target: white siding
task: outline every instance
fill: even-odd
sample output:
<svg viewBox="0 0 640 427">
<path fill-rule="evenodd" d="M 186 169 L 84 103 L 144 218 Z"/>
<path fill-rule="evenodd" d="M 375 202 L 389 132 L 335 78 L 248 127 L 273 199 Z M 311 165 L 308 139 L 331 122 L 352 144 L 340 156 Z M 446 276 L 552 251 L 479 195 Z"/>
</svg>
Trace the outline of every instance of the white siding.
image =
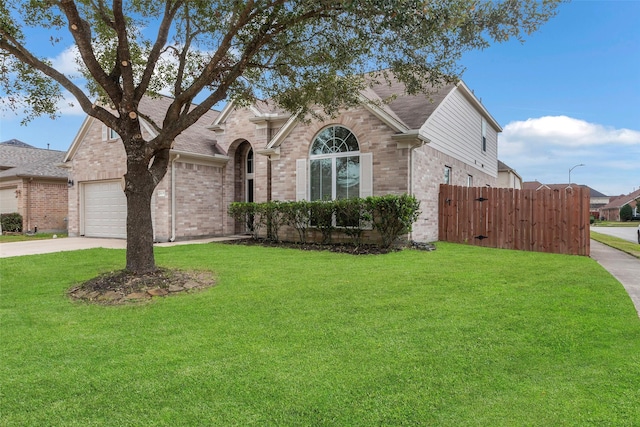
<svg viewBox="0 0 640 427">
<path fill-rule="evenodd" d="M 435 149 L 493 177 L 497 177 L 497 130 L 491 126 L 490 122 L 487 122 L 487 152 L 482 152 L 482 115 L 472 105 L 459 89 L 454 89 L 430 117 L 421 129 L 421 133 L 431 140 L 430 147 Z"/>
</svg>

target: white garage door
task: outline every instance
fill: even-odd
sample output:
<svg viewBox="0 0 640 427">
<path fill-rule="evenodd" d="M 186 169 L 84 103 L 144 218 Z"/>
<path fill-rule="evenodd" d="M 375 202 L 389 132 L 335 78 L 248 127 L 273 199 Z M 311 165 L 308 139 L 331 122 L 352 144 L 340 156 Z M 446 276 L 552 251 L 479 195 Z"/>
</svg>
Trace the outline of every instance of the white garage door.
<svg viewBox="0 0 640 427">
<path fill-rule="evenodd" d="M 0 213 L 12 213 L 17 212 L 17 208 L 16 187 L 11 187 L 13 188 L 0 189 Z"/>
<path fill-rule="evenodd" d="M 84 235 L 88 237 L 126 238 L 126 219 L 127 215 L 126 198 L 121 185 L 121 181 L 107 181 L 103 182 L 86 183 L 83 187 L 84 197 L 83 219 L 84 225 Z"/>
</svg>

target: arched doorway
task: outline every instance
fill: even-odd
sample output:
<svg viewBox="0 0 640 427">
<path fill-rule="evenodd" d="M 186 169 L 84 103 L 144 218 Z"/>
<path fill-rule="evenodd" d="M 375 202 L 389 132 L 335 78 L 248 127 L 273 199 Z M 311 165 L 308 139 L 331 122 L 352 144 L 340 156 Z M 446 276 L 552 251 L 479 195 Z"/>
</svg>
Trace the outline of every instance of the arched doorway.
<svg viewBox="0 0 640 427">
<path fill-rule="evenodd" d="M 245 140 L 239 144 L 235 152 L 234 159 L 234 166 L 235 172 L 234 181 L 234 202 L 254 202 L 255 162 L 253 149 L 250 143 Z M 235 227 L 235 233 L 243 233 L 251 231 L 252 218 L 247 218 L 247 222 L 236 222 Z"/>
</svg>

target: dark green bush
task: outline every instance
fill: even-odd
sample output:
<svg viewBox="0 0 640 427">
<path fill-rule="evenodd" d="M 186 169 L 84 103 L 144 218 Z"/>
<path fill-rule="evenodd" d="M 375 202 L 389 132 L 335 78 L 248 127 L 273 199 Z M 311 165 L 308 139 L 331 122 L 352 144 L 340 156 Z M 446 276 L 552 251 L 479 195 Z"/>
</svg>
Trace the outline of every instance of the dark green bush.
<svg viewBox="0 0 640 427">
<path fill-rule="evenodd" d="M 306 243 L 308 238 L 308 232 L 311 220 L 311 212 L 309 202 L 305 201 L 297 201 L 295 202 L 284 202 L 280 204 L 280 207 L 286 224 L 294 228 L 298 234 L 299 242 Z"/>
<path fill-rule="evenodd" d="M 282 203 L 277 201 L 271 201 L 258 204 L 257 210 L 261 224 L 266 227 L 268 239 L 277 242 L 279 241 L 279 230 L 285 222 L 285 217 L 281 208 Z"/>
<path fill-rule="evenodd" d="M 401 235 L 411 232 L 413 223 L 417 220 L 420 213 L 419 208 L 420 203 L 414 196 L 405 194 L 401 196 L 389 195 L 368 197 L 365 201 L 366 210 L 372 213 L 373 227 L 380 235 L 382 242 L 382 247 L 387 248 L 394 244 Z"/>
<path fill-rule="evenodd" d="M 358 246 L 362 244 L 362 239 L 365 228 L 370 224 L 370 214 L 366 211 L 364 199 L 356 198 L 335 200 L 335 206 L 336 226 L 343 227 L 342 231 L 350 238 L 352 244 Z"/>
<path fill-rule="evenodd" d="M 419 216 L 419 202 L 414 196 L 404 195 L 400 196 L 392 195 L 370 197 L 364 199 L 356 198 L 331 201 L 315 201 L 251 203 L 235 202 L 230 205 L 228 212 L 236 221 L 247 224 L 247 228 L 256 239 L 265 226 L 268 239 L 279 241 L 279 231 L 283 225 L 289 225 L 297 231 L 300 242 L 307 242 L 309 228 L 315 227 L 321 232 L 323 245 L 331 243 L 333 232 L 338 228 L 349 237 L 354 245 L 361 245 L 365 229 L 373 229 L 380 235 L 381 247 L 388 248 L 393 245 L 399 237 L 411 231 L 413 224 Z"/>
<path fill-rule="evenodd" d="M 632 219 L 633 215 L 633 209 L 629 204 L 625 204 L 620 210 L 620 220 L 623 221 L 629 221 Z"/>
<path fill-rule="evenodd" d="M 8 213 L 0 215 L 0 219 L 1 227 L 2 231 L 13 232 L 22 232 L 22 228 L 23 220 L 22 216 L 18 213 Z"/>
<path fill-rule="evenodd" d="M 228 214 L 238 222 L 245 225 L 247 232 L 251 233 L 253 238 L 257 238 L 260 227 L 260 220 L 256 221 L 256 217 L 259 204 L 251 202 L 234 202 L 229 205 Z"/>
<path fill-rule="evenodd" d="M 322 244 L 330 244 L 332 239 L 332 234 L 335 228 L 333 224 L 333 219 L 335 211 L 335 203 L 332 201 L 324 201 L 319 200 L 310 202 L 309 201 L 311 225 L 318 228 L 321 232 L 322 236 Z"/>
</svg>

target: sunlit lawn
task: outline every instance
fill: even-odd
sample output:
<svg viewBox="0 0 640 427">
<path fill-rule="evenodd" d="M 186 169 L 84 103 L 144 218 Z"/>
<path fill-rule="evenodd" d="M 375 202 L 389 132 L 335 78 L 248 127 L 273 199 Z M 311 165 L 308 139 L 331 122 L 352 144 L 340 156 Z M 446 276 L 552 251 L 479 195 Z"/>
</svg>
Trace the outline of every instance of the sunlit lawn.
<svg viewBox="0 0 640 427">
<path fill-rule="evenodd" d="M 205 291 L 159 299 L 143 305 L 96 306 L 68 301 L 64 291 L 78 282 L 124 265 L 124 251 L 101 249 L 25 257 L 0 259 L 0 426 L 189 426 L 206 425 L 361 426 L 418 425 L 483 426 L 634 425 L 640 418 L 640 321 L 624 288 L 591 258 L 501 250 L 439 243 L 435 252 L 406 251 L 384 255 L 363 256 L 217 244 L 157 248 L 157 262 L 164 267 L 214 270 L 219 284 Z"/>
<path fill-rule="evenodd" d="M 39 240 L 43 240 L 52 239 L 55 234 L 56 238 L 60 238 L 67 237 L 67 233 L 38 233 L 33 235 L 29 235 L 23 233 L 19 234 L 0 234 L 0 243 L 6 243 Z"/>
</svg>

